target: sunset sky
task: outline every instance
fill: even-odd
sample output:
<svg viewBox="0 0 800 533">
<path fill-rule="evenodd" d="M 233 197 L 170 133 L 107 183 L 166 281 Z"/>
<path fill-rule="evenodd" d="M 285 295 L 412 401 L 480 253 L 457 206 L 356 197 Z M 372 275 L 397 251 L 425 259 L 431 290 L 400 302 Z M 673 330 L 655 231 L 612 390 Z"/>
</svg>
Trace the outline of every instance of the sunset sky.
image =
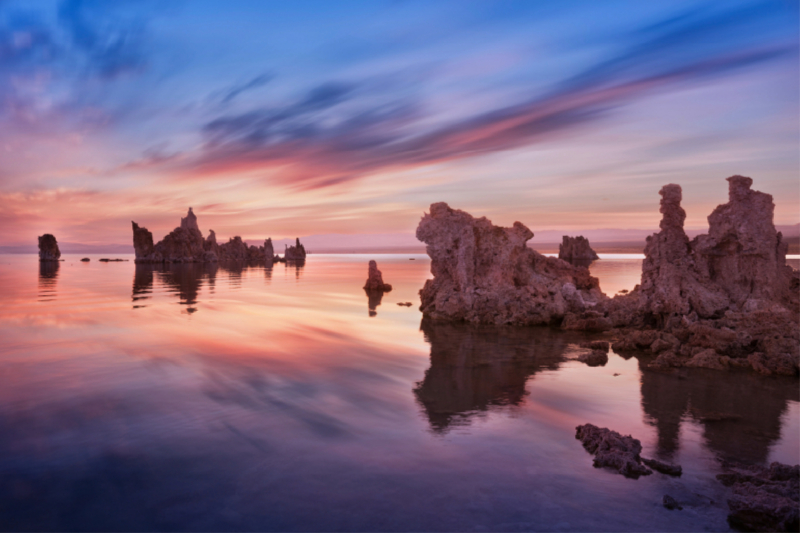
<svg viewBox="0 0 800 533">
<path fill-rule="evenodd" d="M 130 243 L 132 219 L 149 228 L 159 240 L 192 205 L 204 234 L 212 227 L 221 240 L 237 234 L 247 239 L 278 238 L 330 233 L 363 234 L 413 232 L 424 210 L 439 200 L 506 226 L 518 219 L 533 229 L 658 228 L 658 190 L 666 183 L 682 184 L 688 228 L 702 228 L 713 206 L 727 201 L 727 176 L 751 175 L 755 187 L 776 197 L 776 224 L 800 223 L 799 19 L 798 2 L 685 2 L 388 1 L 64 1 L 0 1 L 0 245 L 35 244 L 37 234 L 54 233 L 59 241 L 93 244 Z"/>
</svg>

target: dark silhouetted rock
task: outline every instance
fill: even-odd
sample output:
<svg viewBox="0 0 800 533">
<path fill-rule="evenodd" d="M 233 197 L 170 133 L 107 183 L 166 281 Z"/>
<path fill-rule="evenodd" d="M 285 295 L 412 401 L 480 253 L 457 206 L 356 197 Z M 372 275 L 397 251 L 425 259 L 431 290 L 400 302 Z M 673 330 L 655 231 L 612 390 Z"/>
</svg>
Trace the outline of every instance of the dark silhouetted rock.
<svg viewBox="0 0 800 533">
<path fill-rule="evenodd" d="M 559 246 L 559 251 L 558 258 L 573 264 L 583 265 L 587 265 L 593 261 L 600 258 L 591 247 L 588 240 L 582 236 L 572 237 L 564 235 L 562 239 L 562 243 Z"/>
<path fill-rule="evenodd" d="M 609 341 L 600 340 L 591 341 L 585 342 L 580 343 L 580 347 L 587 348 L 594 350 L 601 350 L 606 352 L 610 349 L 610 345 Z"/>
<path fill-rule="evenodd" d="M 641 459 L 642 463 L 656 471 L 671 476 L 678 477 L 682 475 L 682 467 L 679 465 L 675 465 L 667 463 L 654 459 L 642 458 Z"/>
<path fill-rule="evenodd" d="M 79 261 L 84 262 L 90 262 L 90 258 L 83 258 Z"/>
<path fill-rule="evenodd" d="M 61 254 L 56 239 L 52 234 L 45 234 L 38 237 L 39 255 L 39 261 L 59 261 Z"/>
<path fill-rule="evenodd" d="M 578 361 L 582 362 L 590 366 L 604 366 L 608 361 L 608 356 L 607 351 L 601 350 L 592 350 L 592 351 L 582 354 L 578 357 Z"/>
<path fill-rule="evenodd" d="M 716 476 L 724 485 L 732 487 L 733 495 L 728 501 L 729 510 L 728 521 L 735 527 L 755 531 L 798 531 L 800 527 L 800 465 L 791 466 L 774 462 L 768 468 L 757 466 L 729 466 L 729 471 Z"/>
<path fill-rule="evenodd" d="M 397 305 L 400 306 L 410 307 L 413 305 L 412 302 L 398 302 Z"/>
<path fill-rule="evenodd" d="M 546 257 L 525 246 L 534 233 L 517 221 L 512 228 L 496 227 L 485 217 L 478 219 L 463 211 L 451 209 L 446 203 L 435 203 L 419 223 L 416 233 L 417 238 L 427 244 L 427 252 L 431 259 L 432 280 L 428 280 L 420 292 L 423 314 L 431 319 L 493 324 L 534 325 L 560 324 L 568 314 L 574 314 L 577 327 L 586 326 L 611 328 L 610 324 L 601 324 L 593 317 L 583 317 L 584 313 L 606 297 L 599 290 L 598 281 L 584 268 L 579 268 L 559 259 Z M 583 318 L 590 320 L 585 324 L 578 322 Z"/>
<path fill-rule="evenodd" d="M 682 506 L 680 506 L 678 502 L 672 497 L 668 495 L 664 495 L 662 499 L 662 503 L 664 507 L 670 510 L 682 510 Z"/>
<path fill-rule="evenodd" d="M 591 424 L 585 424 L 576 428 L 576 438 L 580 440 L 587 451 L 595 456 L 594 467 L 609 467 L 628 477 L 635 479 L 642 475 L 652 474 L 652 470 L 641 464 L 640 454 L 642 450 L 640 441 L 629 436 L 624 436 L 606 428 L 600 428 Z"/>
<path fill-rule="evenodd" d="M 383 282 L 381 271 L 377 268 L 377 264 L 374 260 L 370 260 L 368 266 L 368 278 L 364 287 L 363 288 L 368 291 L 375 291 L 388 292 L 392 290 L 392 286 Z"/>
<path fill-rule="evenodd" d="M 244 262 L 271 263 L 274 259 L 271 239 L 267 239 L 262 247 L 249 246 L 238 236 L 231 238 L 227 243 L 218 244 L 215 232 L 211 229 L 207 238 L 203 239 L 196 216 L 190 207 L 187 216 L 181 219 L 181 224 L 161 241 L 154 245 L 152 235 L 147 229 L 132 222 L 134 246 L 137 263 L 211 263 L 219 261 L 230 262 Z"/>
<path fill-rule="evenodd" d="M 298 262 L 305 261 L 306 257 L 306 251 L 304 247 L 300 242 L 299 238 L 297 238 L 295 246 L 287 246 L 285 249 L 284 260 L 289 261 L 294 261 Z"/>
</svg>

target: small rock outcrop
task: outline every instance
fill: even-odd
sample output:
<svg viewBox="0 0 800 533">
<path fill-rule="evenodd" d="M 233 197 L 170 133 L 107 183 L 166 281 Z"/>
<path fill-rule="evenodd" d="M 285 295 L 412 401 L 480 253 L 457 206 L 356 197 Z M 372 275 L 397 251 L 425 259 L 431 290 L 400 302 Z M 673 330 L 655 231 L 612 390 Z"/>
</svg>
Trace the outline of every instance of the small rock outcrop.
<svg viewBox="0 0 800 533">
<path fill-rule="evenodd" d="M 285 249 L 284 260 L 298 262 L 305 261 L 306 257 L 306 251 L 304 247 L 300 242 L 299 238 L 297 238 L 295 246 L 287 246 Z"/>
<path fill-rule="evenodd" d="M 641 464 L 640 454 L 642 450 L 641 442 L 629 435 L 624 436 L 607 428 L 600 428 L 591 424 L 585 424 L 576 428 L 576 439 L 580 440 L 587 451 L 595 456 L 594 467 L 609 467 L 628 477 L 636 479 L 640 476 L 652 474 L 652 470 Z"/>
<path fill-rule="evenodd" d="M 510 228 L 497 227 L 484 217 L 477 219 L 464 211 L 451 209 L 446 203 L 437 203 L 430 206 L 430 213 L 424 215 L 416 231 L 417 238 L 426 244 L 434 278 L 427 281 L 420 292 L 423 315 L 434 320 L 459 321 L 490 324 L 541 325 L 568 323 L 571 329 L 610 329 L 610 324 L 598 320 L 591 313 L 592 306 L 606 298 L 600 290 L 597 278 L 592 277 L 586 268 L 579 268 L 559 259 L 547 257 L 527 247 L 526 243 L 534 234 L 519 221 Z"/>
<path fill-rule="evenodd" d="M 591 247 L 588 240 L 582 236 L 572 237 L 564 235 L 562 239 L 562 243 L 559 246 L 559 251 L 558 258 L 571 263 L 586 266 L 593 261 L 600 258 Z"/>
<path fill-rule="evenodd" d="M 681 505 L 674 498 L 669 495 L 664 495 L 662 499 L 662 504 L 666 509 L 671 510 L 681 510 L 683 509 Z"/>
<path fill-rule="evenodd" d="M 727 520 L 735 527 L 753 531 L 798 531 L 800 527 L 800 465 L 791 466 L 774 462 L 768 468 L 757 466 L 729 466 L 728 472 L 716 476 L 723 484 L 732 488 L 733 495 L 728 501 L 730 513 Z"/>
<path fill-rule="evenodd" d="M 657 460 L 644 458 L 640 456 L 642 449 L 641 442 L 629 435 L 624 436 L 607 428 L 600 428 L 591 424 L 585 424 L 576 428 L 576 439 L 580 440 L 587 451 L 595 456 L 594 467 L 609 467 L 628 477 L 635 479 L 642 475 L 649 475 L 653 473 L 648 466 L 660 472 L 675 476 L 680 476 L 682 470 L 680 466 L 667 464 Z"/>
<path fill-rule="evenodd" d="M 196 216 L 190 206 L 186 217 L 181 218 L 180 226 L 154 245 L 152 232 L 132 221 L 134 249 L 137 263 L 211 263 L 219 261 L 226 262 L 247 262 L 270 263 L 275 259 L 271 239 L 267 239 L 262 247 L 249 246 L 238 236 L 232 238 L 226 243 L 218 244 L 215 232 L 209 229 L 209 236 L 204 239 L 200 230 Z"/>
<path fill-rule="evenodd" d="M 368 278 L 364 287 L 363 288 L 368 291 L 375 291 L 388 292 L 392 290 L 392 286 L 383 282 L 381 270 L 378 270 L 376 261 L 370 259 L 368 267 Z"/>
<path fill-rule="evenodd" d="M 608 356 L 607 351 L 603 350 L 598 350 L 594 349 L 589 352 L 583 353 L 578 357 L 578 361 L 582 362 L 590 366 L 604 366 L 608 361 Z"/>
<path fill-rule="evenodd" d="M 61 254 L 55 237 L 51 234 L 45 234 L 38 237 L 39 257 L 39 261 L 59 261 Z"/>
</svg>

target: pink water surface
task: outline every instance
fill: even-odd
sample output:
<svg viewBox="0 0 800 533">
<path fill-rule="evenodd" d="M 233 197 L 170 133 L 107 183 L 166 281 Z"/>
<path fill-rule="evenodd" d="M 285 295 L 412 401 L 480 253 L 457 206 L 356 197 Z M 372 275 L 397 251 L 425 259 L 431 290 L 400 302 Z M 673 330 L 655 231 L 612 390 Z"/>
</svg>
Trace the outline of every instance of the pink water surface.
<svg viewBox="0 0 800 533">
<path fill-rule="evenodd" d="M 663 375 L 646 369 L 647 356 L 624 358 L 612 352 L 607 366 L 590 368 L 575 360 L 584 336 L 543 328 L 493 328 L 422 323 L 417 292 L 429 275 L 428 257 L 401 255 L 311 255 L 304 266 L 158 266 L 80 261 L 71 255 L 57 266 L 40 266 L 35 256 L 0 255 L 0 530 L 453 530 L 664 531 L 727 530 L 727 489 L 715 480 L 722 459 L 800 463 L 800 399 L 796 380 L 696 370 Z M 679 479 L 657 474 L 634 480 L 592 466 L 592 458 L 574 437 L 576 425 L 591 422 L 641 439 L 645 454 L 682 464 L 685 473 Z M 591 266 L 606 293 L 632 288 L 638 281 L 641 259 L 608 257 Z M 371 303 L 363 290 L 368 260 L 374 258 L 394 291 Z M 666 493 L 682 502 L 684 511 L 667 511 L 660 503 Z"/>
</svg>

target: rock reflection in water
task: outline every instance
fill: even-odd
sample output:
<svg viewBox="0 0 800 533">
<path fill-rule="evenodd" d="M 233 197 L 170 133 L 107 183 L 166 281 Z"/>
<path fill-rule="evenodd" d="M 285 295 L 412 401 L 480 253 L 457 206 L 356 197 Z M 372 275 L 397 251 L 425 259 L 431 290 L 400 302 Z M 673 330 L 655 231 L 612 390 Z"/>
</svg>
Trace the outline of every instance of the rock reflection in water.
<svg viewBox="0 0 800 533">
<path fill-rule="evenodd" d="M 377 307 L 381 305 L 384 292 L 380 291 L 370 290 L 364 289 L 365 292 L 368 298 L 368 313 L 371 318 L 377 316 Z"/>
<path fill-rule="evenodd" d="M 688 417 L 702 425 L 705 442 L 710 449 L 722 458 L 761 463 L 767 461 L 770 449 L 781 437 L 781 419 L 787 408 L 787 401 L 800 401 L 800 392 L 793 378 L 774 377 L 769 378 L 742 372 L 726 372 L 697 370 L 665 373 L 646 368 L 647 359 L 640 359 L 642 406 L 648 423 L 656 426 L 658 435 L 658 455 L 665 460 L 671 458 L 678 449 L 681 423 Z"/>
<path fill-rule="evenodd" d="M 564 359 L 563 354 L 571 338 L 569 334 L 547 328 L 502 327 L 439 323 L 423 320 L 421 328 L 430 347 L 431 366 L 425 373 L 423 381 L 417 383 L 414 394 L 423 407 L 432 429 L 437 432 L 446 432 L 450 427 L 469 424 L 470 418 L 495 406 L 519 405 L 526 395 L 525 386 L 529 377 L 542 370 L 555 370 Z"/>
<path fill-rule="evenodd" d="M 56 296 L 57 281 L 60 262 L 56 261 L 40 261 L 39 266 L 38 291 L 38 301 L 43 302 L 54 300 Z"/>
<path fill-rule="evenodd" d="M 159 284 L 168 288 L 170 293 L 177 294 L 179 298 L 179 304 L 187 306 L 188 313 L 192 313 L 198 310 L 194 306 L 198 300 L 198 294 L 205 279 L 209 286 L 213 288 L 218 269 L 218 265 L 214 263 L 187 263 L 155 264 L 137 263 L 135 267 L 132 296 L 133 308 L 145 307 L 144 300 L 150 299 L 152 295 L 155 276 L 158 276 Z"/>
</svg>

